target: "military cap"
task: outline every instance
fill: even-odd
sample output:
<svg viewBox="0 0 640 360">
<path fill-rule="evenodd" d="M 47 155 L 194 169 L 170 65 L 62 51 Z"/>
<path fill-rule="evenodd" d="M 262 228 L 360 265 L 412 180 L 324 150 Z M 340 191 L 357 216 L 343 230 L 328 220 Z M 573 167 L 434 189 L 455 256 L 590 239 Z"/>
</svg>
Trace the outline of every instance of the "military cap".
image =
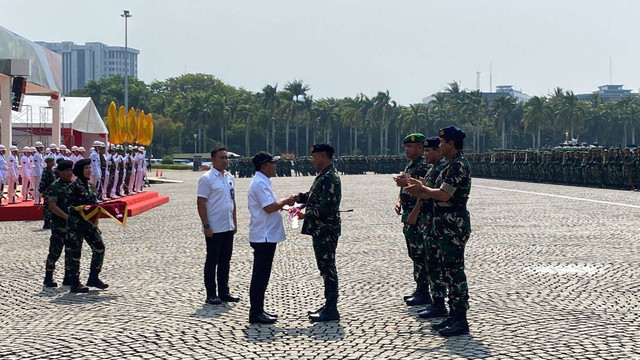
<svg viewBox="0 0 640 360">
<path fill-rule="evenodd" d="M 55 158 L 51 157 L 45 157 L 44 160 L 46 163 L 53 162 L 55 161 Z"/>
<path fill-rule="evenodd" d="M 58 171 L 62 171 L 64 170 L 71 169 L 73 166 L 74 165 L 72 161 L 68 160 L 63 160 L 58 163 L 58 168 L 57 166 Z"/>
<path fill-rule="evenodd" d="M 412 143 L 418 143 L 422 144 L 425 140 L 425 136 L 423 134 L 419 133 L 413 133 L 406 136 L 403 141 L 403 144 Z"/>
<path fill-rule="evenodd" d="M 330 145 L 325 143 L 320 143 L 312 146 L 310 150 L 311 153 L 324 152 L 326 152 L 330 157 L 333 156 L 334 152 L 334 148 Z"/>
<path fill-rule="evenodd" d="M 255 166 L 259 166 L 268 162 L 275 162 L 279 161 L 281 157 L 279 156 L 274 157 L 269 153 L 265 151 L 261 151 L 257 153 L 256 153 L 252 159 L 252 161 Z"/>
<path fill-rule="evenodd" d="M 438 134 L 440 138 L 443 138 L 448 141 L 454 140 L 452 141 L 463 140 L 466 136 L 466 134 L 459 128 L 455 126 L 451 125 L 442 129 L 440 129 Z"/>
<path fill-rule="evenodd" d="M 426 147 L 435 148 L 439 147 L 440 139 L 439 137 L 435 136 L 434 137 L 430 137 L 425 139 L 423 143 L 424 146 Z"/>
<path fill-rule="evenodd" d="M 108 150 L 109 153 L 115 152 L 116 149 L 114 147 L 110 147 Z"/>
</svg>

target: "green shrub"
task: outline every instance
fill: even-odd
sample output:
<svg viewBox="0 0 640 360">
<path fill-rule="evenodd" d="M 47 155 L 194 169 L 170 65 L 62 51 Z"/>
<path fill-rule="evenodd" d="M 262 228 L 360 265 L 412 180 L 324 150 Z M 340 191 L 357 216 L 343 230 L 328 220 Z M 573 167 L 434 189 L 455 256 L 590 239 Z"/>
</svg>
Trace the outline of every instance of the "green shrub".
<svg viewBox="0 0 640 360">
<path fill-rule="evenodd" d="M 174 163 L 172 157 L 168 155 L 164 157 L 163 157 L 161 161 L 161 164 L 172 164 Z"/>
</svg>

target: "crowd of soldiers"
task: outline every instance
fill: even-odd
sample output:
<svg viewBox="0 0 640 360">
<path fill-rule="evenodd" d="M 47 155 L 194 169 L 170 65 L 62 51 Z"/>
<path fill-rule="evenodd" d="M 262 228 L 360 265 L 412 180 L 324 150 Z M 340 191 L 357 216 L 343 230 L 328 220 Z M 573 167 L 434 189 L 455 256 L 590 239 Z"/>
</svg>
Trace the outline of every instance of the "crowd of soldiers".
<svg viewBox="0 0 640 360">
<path fill-rule="evenodd" d="M 85 148 L 74 146 L 70 149 L 63 145 L 50 144 L 46 151 L 42 142 L 38 141 L 32 147 L 24 146 L 21 158 L 16 145 L 11 146 L 5 160 L 6 147 L 0 144 L 0 191 L 0 206 L 18 203 L 21 196 L 23 202 L 33 200 L 35 205 L 45 205 L 45 218 L 46 214 L 46 189 L 53 181 L 46 169 L 55 170 L 61 160 L 69 160 L 74 164 L 78 161 L 85 158 Z M 113 145 L 107 150 L 105 144 L 100 141 L 95 141 L 89 155 L 92 167 L 92 183 L 98 191 L 100 201 L 111 199 L 141 191 L 144 185 L 147 166 L 145 158 L 146 154 L 145 147 Z M 7 187 L 7 204 L 1 201 L 4 197 L 5 184 Z M 47 165 L 50 160 L 51 164 Z"/>
<path fill-rule="evenodd" d="M 473 169 L 474 175 L 478 177 L 572 185 L 624 189 L 630 189 L 637 187 L 640 183 L 640 148 L 635 149 L 625 148 L 623 152 L 618 148 L 603 149 L 594 147 L 586 150 L 572 150 L 560 149 L 548 151 L 529 151 L 470 154 L 466 155 Z"/>
<path fill-rule="evenodd" d="M 344 175 L 352 175 L 365 174 L 368 172 L 372 172 L 376 174 L 392 174 L 401 172 L 406 164 L 406 158 L 401 155 L 380 155 L 376 156 L 342 156 L 334 160 L 334 165 L 339 172 Z M 304 157 L 288 158 L 282 158 L 277 169 L 277 176 L 281 177 L 286 176 L 316 176 L 317 172 L 311 162 L 311 157 L 305 155 Z M 252 177 L 254 173 L 254 169 L 250 158 L 242 158 L 238 159 L 230 160 L 228 170 L 235 177 Z"/>
</svg>

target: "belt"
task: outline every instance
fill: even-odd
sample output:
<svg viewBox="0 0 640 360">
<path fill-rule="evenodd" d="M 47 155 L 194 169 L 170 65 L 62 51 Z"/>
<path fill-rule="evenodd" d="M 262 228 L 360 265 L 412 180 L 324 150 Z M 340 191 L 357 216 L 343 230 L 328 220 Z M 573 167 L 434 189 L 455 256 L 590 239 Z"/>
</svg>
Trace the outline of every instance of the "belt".
<svg viewBox="0 0 640 360">
<path fill-rule="evenodd" d="M 434 213 L 440 213 L 438 214 L 449 213 L 454 213 L 465 212 L 467 208 L 456 206 L 444 207 L 435 205 L 434 209 Z"/>
</svg>

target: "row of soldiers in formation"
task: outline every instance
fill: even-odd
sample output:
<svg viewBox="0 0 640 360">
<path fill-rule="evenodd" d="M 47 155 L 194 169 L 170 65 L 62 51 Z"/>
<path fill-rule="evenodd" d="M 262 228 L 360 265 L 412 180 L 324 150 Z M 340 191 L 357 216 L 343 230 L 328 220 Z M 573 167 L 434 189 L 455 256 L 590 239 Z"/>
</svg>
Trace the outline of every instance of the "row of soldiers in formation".
<svg viewBox="0 0 640 360">
<path fill-rule="evenodd" d="M 42 191 L 48 187 L 42 185 L 43 179 L 48 176 L 44 174 L 47 167 L 54 169 L 60 160 L 70 160 L 73 164 L 84 158 L 85 148 L 74 146 L 70 149 L 63 145 L 59 147 L 55 144 L 51 144 L 45 153 L 43 144 L 38 141 L 31 147 L 24 146 L 22 158 L 20 157 L 16 146 L 11 146 L 7 159 L 5 159 L 6 147 L 0 144 L 0 195 L 4 195 L 5 184 L 7 185 L 8 205 L 19 202 L 17 194 L 19 188 L 23 201 L 34 200 L 34 205 L 46 205 L 46 195 Z M 126 148 L 121 145 L 112 145 L 107 154 L 105 143 L 96 140 L 90 150 L 91 167 L 92 173 L 91 181 L 98 191 L 100 200 L 105 200 L 141 191 L 144 184 L 144 177 L 146 173 L 145 152 L 144 147 L 130 146 Z M 6 205 L 0 200 L 0 206 Z M 49 167 L 46 162 L 52 162 Z"/>
<path fill-rule="evenodd" d="M 480 177 L 524 181 L 541 182 L 582 186 L 602 187 L 622 189 L 630 189 L 640 185 L 640 148 L 634 149 L 626 148 L 622 152 L 620 148 L 602 149 L 597 147 L 582 151 L 562 150 L 555 150 L 543 152 L 531 151 L 473 154 L 466 154 L 474 172 L 474 176 Z"/>
<path fill-rule="evenodd" d="M 403 170 L 406 164 L 406 157 L 399 155 L 387 156 L 342 156 L 334 160 L 334 165 L 339 172 L 344 175 L 349 175 L 364 174 L 368 172 L 372 172 L 376 174 L 392 174 L 397 173 Z M 311 162 L 311 157 L 306 156 L 304 157 L 298 157 L 294 159 L 284 158 L 280 161 L 277 170 L 277 176 L 314 176 L 318 174 Z M 239 158 L 241 159 L 229 161 L 228 171 L 236 177 L 252 177 L 255 171 L 251 162 L 251 158 Z"/>
</svg>

